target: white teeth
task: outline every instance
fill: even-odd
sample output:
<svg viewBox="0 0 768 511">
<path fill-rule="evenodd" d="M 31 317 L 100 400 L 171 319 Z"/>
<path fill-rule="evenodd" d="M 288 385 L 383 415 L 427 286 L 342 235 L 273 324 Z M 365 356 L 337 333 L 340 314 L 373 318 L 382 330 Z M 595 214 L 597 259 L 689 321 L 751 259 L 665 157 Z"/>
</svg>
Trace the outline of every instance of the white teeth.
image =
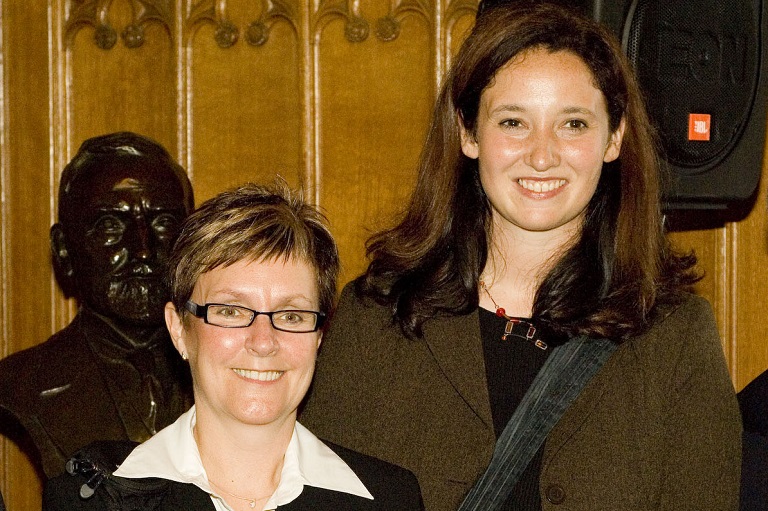
<svg viewBox="0 0 768 511">
<path fill-rule="evenodd" d="M 284 371 L 262 371 L 239 369 L 233 369 L 234 372 L 240 376 L 248 379 L 260 381 L 272 381 L 276 380 L 281 377 Z"/>
<path fill-rule="evenodd" d="M 550 180 L 544 181 L 520 179 L 517 181 L 524 189 L 538 193 L 544 193 L 552 191 L 566 184 L 566 180 L 562 179 L 558 180 Z"/>
</svg>

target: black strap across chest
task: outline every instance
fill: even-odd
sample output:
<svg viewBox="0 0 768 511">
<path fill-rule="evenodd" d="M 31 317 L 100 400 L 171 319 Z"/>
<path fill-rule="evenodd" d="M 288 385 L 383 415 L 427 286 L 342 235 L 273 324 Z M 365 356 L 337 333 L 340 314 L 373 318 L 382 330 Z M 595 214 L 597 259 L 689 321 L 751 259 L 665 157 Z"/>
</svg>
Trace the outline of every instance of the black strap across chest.
<svg viewBox="0 0 768 511">
<path fill-rule="evenodd" d="M 571 340 L 553 350 L 499 437 L 489 466 L 470 491 L 458 511 L 491 511 L 503 505 L 528 464 L 545 440 L 548 434 L 589 381 L 612 355 L 618 345 L 606 339 L 594 339 L 579 337 Z"/>
</svg>

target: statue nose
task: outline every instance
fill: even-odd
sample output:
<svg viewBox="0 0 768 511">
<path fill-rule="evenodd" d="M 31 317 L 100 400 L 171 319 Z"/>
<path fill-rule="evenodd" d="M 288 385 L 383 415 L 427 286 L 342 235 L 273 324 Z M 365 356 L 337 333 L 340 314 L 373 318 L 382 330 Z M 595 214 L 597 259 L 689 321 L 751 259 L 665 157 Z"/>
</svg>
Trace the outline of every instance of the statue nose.
<svg viewBox="0 0 768 511">
<path fill-rule="evenodd" d="M 152 258 L 154 254 L 154 245 L 152 237 L 151 229 L 143 218 L 137 218 L 135 224 L 135 228 L 133 253 L 135 258 L 141 260 L 147 260 Z"/>
</svg>

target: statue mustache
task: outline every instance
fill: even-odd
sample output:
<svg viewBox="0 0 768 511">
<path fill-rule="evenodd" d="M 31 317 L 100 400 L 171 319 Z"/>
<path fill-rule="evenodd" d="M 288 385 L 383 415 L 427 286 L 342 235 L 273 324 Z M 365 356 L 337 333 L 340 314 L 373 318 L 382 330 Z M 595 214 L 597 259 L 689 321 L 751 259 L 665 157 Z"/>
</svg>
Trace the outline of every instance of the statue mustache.
<svg viewBox="0 0 768 511">
<path fill-rule="evenodd" d="M 140 277 L 161 278 L 163 267 L 152 266 L 145 263 L 140 263 L 136 264 L 132 264 L 113 275 L 117 278 L 124 279 L 128 279 Z"/>
</svg>

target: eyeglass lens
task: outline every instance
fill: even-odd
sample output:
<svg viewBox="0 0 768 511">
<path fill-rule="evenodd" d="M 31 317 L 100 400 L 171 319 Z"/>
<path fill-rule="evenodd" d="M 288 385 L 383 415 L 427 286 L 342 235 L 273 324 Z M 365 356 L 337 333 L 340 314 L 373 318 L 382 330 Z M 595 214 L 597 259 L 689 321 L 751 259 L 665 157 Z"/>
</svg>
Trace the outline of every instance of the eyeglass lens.
<svg viewBox="0 0 768 511">
<path fill-rule="evenodd" d="M 249 326 L 253 321 L 257 312 L 244 307 L 224 304 L 208 304 L 206 321 L 211 325 L 233 328 Z M 269 316 L 273 327 L 277 329 L 292 332 L 310 332 L 315 330 L 318 316 L 316 312 L 299 310 L 281 310 L 272 312 L 259 312 L 257 313 Z"/>
</svg>

